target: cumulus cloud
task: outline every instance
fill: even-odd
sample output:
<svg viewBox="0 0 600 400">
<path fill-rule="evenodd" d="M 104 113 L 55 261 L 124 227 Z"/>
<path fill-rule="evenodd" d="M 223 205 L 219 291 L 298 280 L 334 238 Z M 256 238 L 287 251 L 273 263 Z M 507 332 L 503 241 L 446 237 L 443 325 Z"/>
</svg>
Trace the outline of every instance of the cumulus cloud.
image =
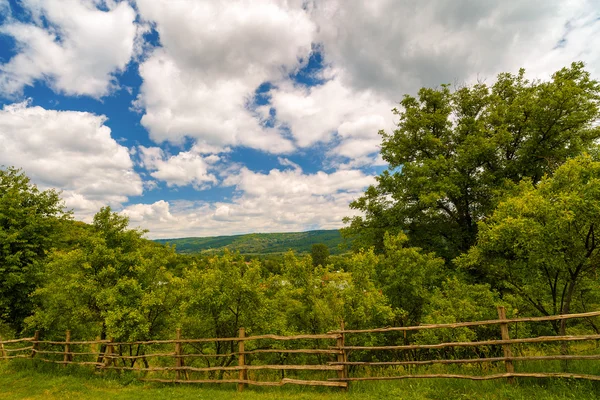
<svg viewBox="0 0 600 400">
<path fill-rule="evenodd" d="M 185 136 L 218 146 L 246 146 L 274 153 L 285 153 L 294 150 L 293 143 L 281 135 L 277 130 L 267 127 L 252 109 L 253 96 L 257 88 L 266 81 L 281 79 L 286 73 L 298 67 L 299 59 L 309 54 L 315 28 L 300 4 L 296 5 L 286 2 L 244 2 L 178 1 L 138 0 L 137 5 L 142 17 L 153 24 L 159 35 L 161 47 L 156 49 L 140 66 L 139 70 L 143 83 L 135 106 L 143 112 L 142 123 L 148 130 L 152 139 L 157 142 L 169 141 L 179 144 Z"/>
<path fill-rule="evenodd" d="M 499 2 L 472 0 L 410 2 L 406 0 L 262 0 L 256 1 L 136 0 L 126 1 L 98 0 L 23 0 L 19 3 L 28 13 L 25 23 L 14 20 L 6 0 L 0 0 L 0 33 L 15 39 L 15 55 L 0 66 L 0 96 L 18 96 L 26 86 L 42 81 L 55 91 L 68 95 L 107 96 L 119 86 L 118 77 L 131 60 L 138 63 L 142 84 L 133 105 L 156 146 L 138 146 L 128 150 L 113 140 L 104 117 L 84 112 L 48 110 L 23 103 L 8 105 L 0 113 L 0 163 L 20 166 L 42 186 L 62 188 L 67 204 L 87 216 L 106 203 L 118 207 L 146 190 L 190 186 L 200 191 L 220 186 L 233 187 L 235 195 L 231 201 L 163 201 L 129 205 L 123 211 L 134 223 L 151 229 L 153 237 L 167 237 L 340 227 L 342 216 L 353 215 L 347 205 L 375 179 L 356 169 L 381 164 L 379 129 L 392 130 L 396 122 L 391 110 L 405 93 L 415 94 L 420 87 L 451 83 L 471 83 L 480 78 L 492 81 L 497 73 L 527 67 L 530 76 L 542 78 L 575 60 L 583 60 L 596 79 L 600 70 L 600 3 L 596 0 L 543 0 Z M 225 153 L 236 151 L 243 146 L 281 155 L 278 168 L 262 174 L 228 161 Z M 322 52 L 324 69 L 303 71 L 320 83 L 306 86 L 292 77 L 306 65 L 311 51 Z M 303 173 L 303 153 L 325 151 L 324 166 L 335 172 Z M 142 41 L 142 34 L 151 28 L 157 31 L 158 45 Z M 135 171 L 131 157 L 148 173 L 144 182 Z M 173 154 L 165 142 L 193 147 Z"/>
<path fill-rule="evenodd" d="M 23 0 L 19 3 L 31 14 L 33 23 L 24 23 L 8 18 L 0 28 L 0 34 L 11 36 L 16 41 L 17 53 L 7 63 L 0 65 L 0 94 L 7 96 L 16 95 L 22 92 L 25 86 L 32 86 L 36 81 L 43 80 L 55 91 L 71 95 L 86 95 L 98 98 L 107 95 L 118 86 L 114 74 L 123 70 L 135 52 L 138 35 L 138 28 L 134 22 L 136 15 L 132 7 L 126 2 L 107 2 L 108 10 L 99 10 L 94 2 L 86 0 Z"/>
<path fill-rule="evenodd" d="M 362 164 L 371 162 L 379 150 L 380 139 L 378 132 L 382 129 L 388 130 L 393 127 L 392 103 L 375 92 L 368 90 L 356 90 L 342 82 L 334 73 L 332 78 L 321 85 L 312 87 L 295 86 L 291 83 L 283 83 L 270 91 L 271 104 L 276 110 L 276 118 L 280 127 L 288 127 L 298 146 L 307 147 L 319 142 L 327 143 L 338 140 L 339 144 L 329 152 L 330 157 L 340 156 L 355 160 L 361 160 Z"/>
<path fill-rule="evenodd" d="M 122 212 L 130 218 L 132 225 L 150 229 L 150 236 L 154 238 L 167 238 L 187 236 L 202 236 L 254 232 L 267 232 L 298 231 L 317 228 L 332 229 L 341 227 L 342 217 L 355 214 L 348 207 L 348 203 L 362 194 L 365 187 L 374 182 L 374 178 L 356 170 L 337 171 L 330 174 L 319 172 L 315 174 L 305 174 L 298 168 L 283 171 L 275 169 L 266 174 L 250 171 L 245 167 L 225 180 L 224 184 L 234 186 L 238 195 L 230 202 L 203 202 L 181 201 L 169 202 L 161 201 L 150 204 L 137 204 L 126 207 Z"/>
<path fill-rule="evenodd" d="M 160 147 L 149 147 L 139 146 L 141 162 L 142 166 L 151 171 L 150 175 L 158 180 L 167 182 L 167 187 L 192 185 L 195 189 L 200 190 L 207 189 L 218 181 L 215 175 L 208 170 L 213 169 L 213 165 L 219 161 L 220 157 L 215 154 L 203 155 L 197 147 L 192 148 L 190 151 L 182 152 L 176 155 L 168 156 Z"/>
<path fill-rule="evenodd" d="M 105 125 L 106 117 L 84 112 L 48 110 L 38 106 L 30 106 L 27 101 L 4 106 L 0 113 L 0 161 L 7 166 L 13 165 L 23 169 L 26 174 L 42 188 L 59 188 L 63 190 L 63 194 L 67 207 L 75 209 L 76 214 L 81 217 L 88 217 L 105 205 L 119 206 L 128 200 L 128 196 L 142 195 L 142 181 L 135 171 L 127 148 L 118 144 L 111 136 L 111 130 Z"/>
<path fill-rule="evenodd" d="M 600 38 L 598 34 L 598 0 L 580 0 L 568 1 L 554 0 L 508 1 L 501 2 L 472 0 L 446 1 L 427 0 L 418 2 L 383 0 L 326 0 L 310 2 L 311 17 L 319 27 L 318 40 L 323 44 L 325 59 L 339 69 L 349 85 L 357 89 L 370 89 L 386 95 L 393 101 L 404 93 L 413 93 L 422 86 L 436 86 L 442 83 L 473 81 L 477 76 L 493 78 L 496 73 L 530 66 L 533 73 L 546 75 L 572 61 L 582 59 L 598 72 L 598 48 Z"/>
<path fill-rule="evenodd" d="M 449 2 L 429 1 L 419 2 L 376 0 L 370 2 L 327 0 L 310 2 L 307 8 L 312 20 L 319 28 L 316 37 L 327 67 L 317 73 L 327 81 L 321 85 L 307 87 L 283 81 L 270 91 L 270 104 L 260 108 L 261 115 L 266 118 L 271 107 L 275 110 L 278 126 L 288 128 L 297 145 L 301 147 L 311 146 L 318 142 L 335 144 L 328 152 L 330 164 L 340 168 L 352 168 L 368 164 L 380 164 L 376 158 L 381 138 L 376 133 L 381 129 L 392 130 L 395 122 L 390 111 L 406 93 L 414 94 L 422 86 L 437 86 L 442 83 L 472 83 L 479 79 L 493 80 L 497 73 L 526 67 L 531 77 L 546 78 L 554 71 L 577 60 L 584 60 L 592 73 L 600 73 L 600 55 L 596 50 L 600 44 L 600 3 L 596 0 L 509 2 L 486 2 L 467 0 Z"/>
</svg>

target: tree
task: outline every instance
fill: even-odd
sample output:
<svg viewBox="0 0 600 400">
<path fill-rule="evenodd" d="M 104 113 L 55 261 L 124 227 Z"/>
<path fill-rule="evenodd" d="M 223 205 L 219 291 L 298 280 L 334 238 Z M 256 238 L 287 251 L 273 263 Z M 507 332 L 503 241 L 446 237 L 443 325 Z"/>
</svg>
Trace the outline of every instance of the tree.
<svg viewBox="0 0 600 400">
<path fill-rule="evenodd" d="M 316 267 L 320 265 L 323 266 L 327 265 L 328 259 L 330 254 L 329 249 L 326 245 L 322 243 L 313 244 L 311 248 L 311 254 L 313 266 Z"/>
<path fill-rule="evenodd" d="M 345 322 L 346 326 L 356 329 L 382 325 L 390 322 L 392 318 L 392 311 L 384 295 L 376 287 L 374 279 L 378 258 L 371 250 L 355 254 L 349 259 L 347 265 L 349 271 L 337 270 L 331 265 L 313 267 L 309 257 L 298 258 L 291 252 L 287 253 L 284 260 L 283 275 L 271 283 L 279 287 L 274 294 L 275 302 L 286 316 L 286 328 L 288 333 L 297 332 L 316 334 L 339 328 L 341 320 Z"/>
<path fill-rule="evenodd" d="M 394 309 L 396 318 L 393 325 L 402 326 L 417 325 L 421 323 L 424 307 L 429 301 L 434 290 L 440 286 L 443 280 L 449 273 L 442 259 L 431 253 L 424 254 L 420 248 L 407 247 L 408 239 L 406 235 L 401 233 L 396 236 L 386 234 L 384 238 L 384 253 L 380 255 L 376 270 L 377 274 L 376 282 Z"/>
<path fill-rule="evenodd" d="M 514 195 L 501 202 L 490 218 L 479 222 L 478 244 L 456 262 L 462 267 L 473 270 L 475 274 L 488 281 L 501 291 L 518 296 L 533 309 L 543 315 L 566 314 L 572 312 L 574 307 L 583 307 L 590 295 L 598 296 L 597 274 L 600 261 L 600 238 L 595 237 L 600 230 L 600 164 L 587 154 L 568 161 L 556 170 L 554 176 L 545 178 L 536 186 L 526 180 L 520 184 Z M 565 335 L 565 325 L 564 321 L 554 326 L 557 333 Z M 577 306 L 575 299 L 581 300 Z"/>
<path fill-rule="evenodd" d="M 55 251 L 49 258 L 42 283 L 34 293 L 38 305 L 33 316 L 26 320 L 32 328 L 45 330 L 45 334 L 63 334 L 66 329 L 71 329 L 76 337 L 112 337 L 118 340 L 143 340 L 159 336 L 166 327 L 168 314 L 178 301 L 177 280 L 171 272 L 178 259 L 173 249 L 142 239 L 143 231 L 127 228 L 128 219 L 113 212 L 106 206 L 95 215 L 93 223 L 84 230 L 73 248 Z"/>
<path fill-rule="evenodd" d="M 277 319 L 269 309 L 269 303 L 266 297 L 266 281 L 261 275 L 261 265 L 256 259 L 247 263 L 239 253 L 232 253 L 225 249 L 224 254 L 212 256 L 199 265 L 190 265 L 184 270 L 182 287 L 184 299 L 180 307 L 182 317 L 180 323 L 188 334 L 192 334 L 201 337 L 237 337 L 239 327 L 244 327 L 250 332 L 264 332 L 270 330 L 264 327 Z M 231 352 L 233 348 L 226 348 L 222 346 L 233 346 L 233 343 L 217 343 L 217 352 L 226 350 Z"/>
<path fill-rule="evenodd" d="M 64 206 L 57 192 L 53 190 L 40 191 L 22 171 L 14 168 L 0 169 L 0 322 L 4 322 L 17 332 L 22 331 L 24 319 L 32 313 L 33 305 L 30 295 L 39 283 L 42 270 L 42 265 L 51 248 L 58 245 L 64 222 L 70 218 L 70 214 L 64 211 Z"/>
<path fill-rule="evenodd" d="M 344 236 L 356 236 L 355 246 L 375 246 L 378 251 L 383 251 L 383 238 L 386 231 L 395 234 L 402 232 L 407 234 L 411 244 L 436 253 L 449 260 L 468 250 L 473 244 L 477 235 L 477 222 L 491 213 L 506 189 L 525 179 L 535 184 L 546 174 L 550 174 L 566 160 L 588 149 L 600 136 L 600 127 L 592 125 L 599 116 L 600 85 L 589 76 L 582 63 L 574 63 L 569 67 L 557 71 L 549 81 L 528 81 L 521 69 L 517 75 L 505 73 L 499 75 L 496 83 L 490 86 L 480 83 L 452 91 L 447 84 L 435 89 L 422 88 L 417 98 L 406 95 L 401 103 L 402 108 L 392 110 L 399 117 L 398 128 L 391 134 L 383 132 L 382 158 L 389 163 L 389 168 L 377 177 L 377 184 L 368 188 L 363 196 L 350 204 L 352 208 L 363 211 L 365 215 L 344 220 L 351 225 L 342 230 Z"/>
</svg>

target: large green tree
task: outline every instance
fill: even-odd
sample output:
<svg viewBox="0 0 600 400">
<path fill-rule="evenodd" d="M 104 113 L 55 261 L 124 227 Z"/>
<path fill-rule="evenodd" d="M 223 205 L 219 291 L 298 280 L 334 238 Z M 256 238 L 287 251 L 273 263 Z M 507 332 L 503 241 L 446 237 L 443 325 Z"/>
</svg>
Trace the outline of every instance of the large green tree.
<svg viewBox="0 0 600 400">
<path fill-rule="evenodd" d="M 178 258 L 173 249 L 147 240 L 142 237 L 144 232 L 136 229 L 128 229 L 128 219 L 111 211 L 110 207 L 105 207 L 95 215 L 93 223 L 81 231 L 79 239 L 71 248 L 55 251 L 49 257 L 40 287 L 36 289 L 33 296 L 38 303 L 34 315 L 27 320 L 32 328 L 44 330 L 46 335 L 63 335 L 66 329 L 70 329 L 76 337 L 112 337 L 118 340 L 137 340 L 159 337 L 165 333 L 171 311 L 179 299 L 178 280 L 171 272 L 177 268 Z"/>
<path fill-rule="evenodd" d="M 323 243 L 319 243 L 317 244 L 313 244 L 311 248 L 311 256 L 314 268 L 320 265 L 323 266 L 327 265 L 330 254 L 329 248 Z"/>
<path fill-rule="evenodd" d="M 351 224 L 343 230 L 343 235 L 356 237 L 355 246 L 374 246 L 382 252 L 384 232 L 407 233 L 411 244 L 436 253 L 448 260 L 468 250 L 474 243 L 477 233 L 477 222 L 491 213 L 505 189 L 525 178 L 534 183 L 568 159 L 588 149 L 600 136 L 600 127 L 592 125 L 599 117 L 600 84 L 592 79 L 582 63 L 573 63 L 570 67 L 559 70 L 548 81 L 526 80 L 524 69 L 515 74 L 501 73 L 493 85 L 481 83 L 452 90 L 449 85 L 421 89 L 416 97 L 406 95 L 400 104 L 401 108 L 393 110 L 399 119 L 397 129 L 391 133 L 381 132 L 383 139 L 381 154 L 390 167 L 378 177 L 376 185 L 369 187 L 362 197 L 351 203 L 351 207 L 364 212 L 364 215 L 345 220 Z"/>
<path fill-rule="evenodd" d="M 478 243 L 467 253 L 456 261 L 461 267 L 470 269 L 483 280 L 487 280 L 503 293 L 510 293 L 521 298 L 524 305 L 542 315 L 567 314 L 574 311 L 583 311 L 598 298 L 598 269 L 600 265 L 600 162 L 594 161 L 591 156 L 583 155 L 568 161 L 556 170 L 554 176 L 545 178 L 535 187 L 530 181 L 523 181 L 512 196 L 501 202 L 491 217 L 479 223 Z M 565 334 L 564 320 L 562 325 L 557 323 L 554 327 L 557 333 Z"/>
<path fill-rule="evenodd" d="M 33 305 L 30 295 L 40 282 L 43 264 L 50 250 L 58 244 L 65 222 L 71 216 L 64 212 L 64 206 L 57 192 L 53 190 L 40 191 L 21 170 L 13 168 L 0 169 L 0 322 L 6 323 L 16 332 L 21 331 L 24 319 L 31 314 Z"/>
</svg>

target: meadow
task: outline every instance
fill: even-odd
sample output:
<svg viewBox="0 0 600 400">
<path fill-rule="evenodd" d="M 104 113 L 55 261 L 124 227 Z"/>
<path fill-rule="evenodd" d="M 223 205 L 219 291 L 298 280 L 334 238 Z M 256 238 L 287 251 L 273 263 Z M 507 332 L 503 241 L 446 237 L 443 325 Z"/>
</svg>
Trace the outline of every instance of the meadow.
<svg viewBox="0 0 600 400">
<path fill-rule="evenodd" d="M 138 399 L 142 398 L 155 399 L 167 398 L 172 399 L 248 400 L 303 399 L 327 400 L 348 399 L 493 399 L 597 399 L 600 395 L 600 382 L 569 380 L 547 380 L 519 379 L 513 384 L 508 384 L 504 380 L 479 382 L 455 380 L 437 380 L 433 379 L 390 382 L 367 382 L 353 383 L 347 393 L 329 388 L 312 388 L 289 386 L 278 388 L 249 388 L 240 393 L 236 392 L 235 385 L 231 384 L 204 386 L 190 385 L 150 384 L 137 381 L 133 375 L 112 373 L 97 375 L 89 369 L 72 366 L 63 367 L 25 360 L 0 363 L 0 399 L 42 399 L 46 400 L 63 399 Z"/>
</svg>

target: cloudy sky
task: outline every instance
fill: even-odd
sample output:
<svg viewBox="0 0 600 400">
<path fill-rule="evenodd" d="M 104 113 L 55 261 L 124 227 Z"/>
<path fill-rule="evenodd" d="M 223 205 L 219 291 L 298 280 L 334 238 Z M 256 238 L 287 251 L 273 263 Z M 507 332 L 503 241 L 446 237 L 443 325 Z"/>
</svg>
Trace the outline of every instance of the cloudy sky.
<svg viewBox="0 0 600 400">
<path fill-rule="evenodd" d="M 105 204 L 128 215 L 134 225 L 150 229 L 150 238 L 158 238 L 339 228 L 343 217 L 353 214 L 348 206 L 385 167 L 378 155 L 380 129 L 391 130 L 395 121 L 390 111 L 406 93 L 415 94 L 419 87 L 451 83 L 493 82 L 496 73 L 526 67 L 530 78 L 547 78 L 550 73 L 576 60 L 583 60 L 596 79 L 600 77 L 600 0 L 368 0 L 269 1 L 135 0 L 0 0 L 0 165 L 21 167 L 41 188 L 57 188 L 76 217 L 87 221 Z"/>
</svg>

